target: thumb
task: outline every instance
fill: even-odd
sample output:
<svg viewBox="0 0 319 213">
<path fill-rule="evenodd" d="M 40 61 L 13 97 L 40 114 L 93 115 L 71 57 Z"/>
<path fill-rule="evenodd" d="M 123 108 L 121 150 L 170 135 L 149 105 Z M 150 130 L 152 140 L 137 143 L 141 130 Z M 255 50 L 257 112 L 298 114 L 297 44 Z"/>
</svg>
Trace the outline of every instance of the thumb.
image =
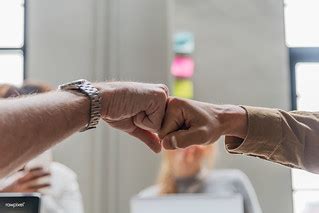
<svg viewBox="0 0 319 213">
<path fill-rule="evenodd" d="M 203 131 L 205 130 L 197 129 L 193 129 L 191 128 L 187 130 L 179 130 L 171 133 L 165 136 L 162 141 L 162 146 L 166 149 L 170 150 L 180 148 L 185 148 L 194 145 L 202 144 L 206 143 L 206 139 L 205 138 L 207 134 Z"/>
<path fill-rule="evenodd" d="M 196 131 L 188 129 L 189 130 L 179 130 L 171 133 L 165 136 L 162 141 L 162 144 L 165 149 L 172 149 L 185 148 L 192 145 L 196 144 L 197 140 L 196 139 L 198 136 L 196 132 Z"/>
<path fill-rule="evenodd" d="M 160 141 L 157 135 L 156 134 L 140 128 L 139 127 L 135 127 L 137 128 L 132 132 L 128 133 L 131 135 L 139 139 L 149 147 L 153 152 L 158 153 L 162 150 L 161 149 Z"/>
</svg>

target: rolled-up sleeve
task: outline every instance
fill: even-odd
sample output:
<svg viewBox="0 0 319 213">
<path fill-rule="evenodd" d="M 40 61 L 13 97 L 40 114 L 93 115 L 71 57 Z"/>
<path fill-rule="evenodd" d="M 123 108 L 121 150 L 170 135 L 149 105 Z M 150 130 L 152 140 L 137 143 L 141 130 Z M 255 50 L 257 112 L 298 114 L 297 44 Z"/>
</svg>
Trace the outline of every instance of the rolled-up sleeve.
<svg viewBox="0 0 319 213">
<path fill-rule="evenodd" d="M 276 109 L 261 108 L 257 107 L 241 106 L 246 110 L 248 118 L 248 130 L 246 138 L 244 140 L 236 137 L 226 136 L 225 141 L 225 145 L 228 152 L 235 154 L 244 154 L 258 157 L 285 165 L 290 167 L 303 169 L 315 173 L 319 173 L 319 112 L 305 112 L 297 111 L 287 112 L 282 110 Z"/>
</svg>

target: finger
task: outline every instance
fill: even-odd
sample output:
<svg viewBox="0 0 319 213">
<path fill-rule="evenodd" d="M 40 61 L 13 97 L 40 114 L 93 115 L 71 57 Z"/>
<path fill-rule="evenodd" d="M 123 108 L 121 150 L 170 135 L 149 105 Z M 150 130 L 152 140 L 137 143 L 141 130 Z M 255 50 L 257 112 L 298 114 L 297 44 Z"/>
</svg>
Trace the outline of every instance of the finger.
<svg viewBox="0 0 319 213">
<path fill-rule="evenodd" d="M 200 128 L 196 129 L 192 128 L 191 129 L 185 130 L 179 130 L 171 133 L 164 137 L 162 141 L 162 144 L 165 149 L 170 150 L 181 148 L 185 148 L 194 145 L 204 144 L 208 142 L 207 132 L 204 128 Z"/>
<path fill-rule="evenodd" d="M 158 133 L 159 138 L 163 139 L 164 137 L 170 133 L 178 130 L 184 125 L 185 121 L 181 112 L 181 111 L 174 107 L 175 106 L 171 104 L 171 100 L 170 102 L 169 100 L 165 116 L 163 121 L 162 126 Z"/>
<path fill-rule="evenodd" d="M 41 167 L 35 167 L 28 170 L 30 172 L 43 171 L 43 168 Z"/>
<path fill-rule="evenodd" d="M 158 84 L 159 87 L 164 90 L 167 97 L 169 96 L 169 90 L 167 86 L 168 85 L 162 84 Z"/>
<path fill-rule="evenodd" d="M 47 188 L 51 186 L 51 184 L 39 184 L 37 185 L 29 186 L 27 190 L 30 192 L 37 192 L 41 189 Z"/>
<path fill-rule="evenodd" d="M 114 128 L 115 128 L 128 133 L 134 131 L 136 127 L 133 122 L 133 119 L 131 118 L 128 118 L 124 119 L 115 121 L 109 120 L 104 119 L 108 124 Z"/>
<path fill-rule="evenodd" d="M 154 107 L 154 109 L 148 109 L 148 111 L 147 112 L 143 111 L 135 115 L 133 121 L 135 125 L 143 129 L 153 132 L 157 132 L 161 127 L 165 114 L 165 110 L 166 102 L 164 103 L 162 103 L 161 106 Z"/>
<path fill-rule="evenodd" d="M 34 170 L 29 172 L 24 176 L 17 181 L 22 184 L 23 184 L 27 182 L 33 181 L 33 180 L 48 176 L 52 175 L 48 172 L 46 172 L 41 169 L 42 170 Z"/>
<path fill-rule="evenodd" d="M 31 188 L 35 186 L 44 184 L 48 184 L 50 183 L 50 179 L 45 176 L 46 177 L 42 177 L 37 179 L 31 180 L 22 184 L 25 186 L 27 187 L 25 188 Z"/>
<path fill-rule="evenodd" d="M 161 147 L 160 140 L 157 135 L 153 133 L 146 130 L 142 129 L 138 127 L 136 127 L 136 128 L 133 132 L 129 133 L 131 135 L 137 138 L 147 145 L 150 149 L 156 153 L 158 153 L 161 151 Z"/>
<path fill-rule="evenodd" d="M 135 125 L 131 118 L 127 119 L 125 119 L 118 121 L 113 121 L 115 122 L 110 121 L 106 121 L 113 127 L 119 129 L 126 132 L 131 135 L 137 138 L 143 142 L 149 147 L 156 153 L 160 152 L 161 150 L 161 146 L 160 141 L 157 135 L 151 132 L 140 128 Z"/>
<path fill-rule="evenodd" d="M 134 125 L 142 129 L 153 132 L 157 130 L 156 128 L 157 128 L 156 126 L 146 113 L 143 111 L 135 115 L 133 119 Z"/>
<path fill-rule="evenodd" d="M 148 130 L 153 132 L 157 132 L 161 127 L 162 123 L 165 113 L 167 98 L 168 91 L 164 89 L 163 88 L 160 90 L 164 91 L 163 90 L 166 92 L 165 93 L 161 92 L 154 93 L 150 99 L 148 103 L 148 105 L 145 109 L 145 110 L 138 113 L 134 116 L 134 120 L 133 120 L 135 125 L 143 129 Z"/>
</svg>

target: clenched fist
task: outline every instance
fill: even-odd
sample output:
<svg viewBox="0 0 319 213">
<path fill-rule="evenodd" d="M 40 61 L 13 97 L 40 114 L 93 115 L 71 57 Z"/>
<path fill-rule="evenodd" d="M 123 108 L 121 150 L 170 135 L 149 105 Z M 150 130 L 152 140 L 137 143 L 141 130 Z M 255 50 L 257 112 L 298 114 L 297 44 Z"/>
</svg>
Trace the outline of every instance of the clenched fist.
<svg viewBox="0 0 319 213">
<path fill-rule="evenodd" d="M 95 85 L 101 90 L 102 100 L 102 118 L 111 126 L 126 132 L 131 135 L 136 137 L 142 141 L 147 145 L 155 152 L 160 152 L 161 148 L 160 141 L 156 133 L 160 129 L 165 113 L 166 104 L 168 96 L 168 88 L 162 84 L 148 84 L 132 82 L 109 82 L 107 83 L 100 83 Z"/>
<path fill-rule="evenodd" d="M 159 132 L 159 136 L 162 140 L 163 148 L 168 149 L 185 148 L 192 145 L 207 144 L 214 143 L 221 135 L 231 135 L 241 137 L 245 137 L 247 130 L 247 119 L 245 110 L 241 107 L 229 105 L 215 105 L 196 101 L 177 98 L 169 98 L 166 112 L 163 124 L 161 129 Z"/>
</svg>

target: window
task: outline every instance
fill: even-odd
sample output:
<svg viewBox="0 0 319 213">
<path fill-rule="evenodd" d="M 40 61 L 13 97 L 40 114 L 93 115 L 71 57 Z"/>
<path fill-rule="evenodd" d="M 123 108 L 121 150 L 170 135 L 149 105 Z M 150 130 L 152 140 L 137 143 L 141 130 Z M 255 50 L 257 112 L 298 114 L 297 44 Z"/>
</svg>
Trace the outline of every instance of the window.
<svg viewBox="0 0 319 213">
<path fill-rule="evenodd" d="M 7 83 L 18 84 L 22 83 L 24 78 L 25 66 L 25 54 L 26 50 L 25 41 L 25 0 L 0 0 L 0 83 Z"/>
<path fill-rule="evenodd" d="M 319 107 L 319 100 L 317 96 L 317 92 L 319 91 L 319 63 L 314 63 L 302 62 L 296 64 L 295 69 L 296 82 L 297 102 L 297 108 L 301 110 L 314 111 L 318 111 Z M 292 173 L 293 193 L 293 197 L 295 213 L 314 212 L 319 212 L 319 175 L 312 174 L 304 171 L 297 170 L 293 170 Z"/>
<path fill-rule="evenodd" d="M 318 95 L 319 87 L 319 28 L 317 24 L 319 17 L 319 1 L 315 0 L 285 0 L 285 19 L 286 41 L 289 50 L 291 78 L 291 101 L 292 109 L 311 111 L 319 111 L 319 99 Z M 294 208 L 294 213 L 302 213 L 319 212 L 319 175 L 312 174 L 304 171 L 293 169 L 292 172 L 292 184 Z"/>
<path fill-rule="evenodd" d="M 289 47 L 306 47 L 319 46 L 319 35 L 318 20 L 319 16 L 318 12 L 319 6 L 319 0 L 285 0 L 285 20 L 286 42 Z"/>
</svg>

